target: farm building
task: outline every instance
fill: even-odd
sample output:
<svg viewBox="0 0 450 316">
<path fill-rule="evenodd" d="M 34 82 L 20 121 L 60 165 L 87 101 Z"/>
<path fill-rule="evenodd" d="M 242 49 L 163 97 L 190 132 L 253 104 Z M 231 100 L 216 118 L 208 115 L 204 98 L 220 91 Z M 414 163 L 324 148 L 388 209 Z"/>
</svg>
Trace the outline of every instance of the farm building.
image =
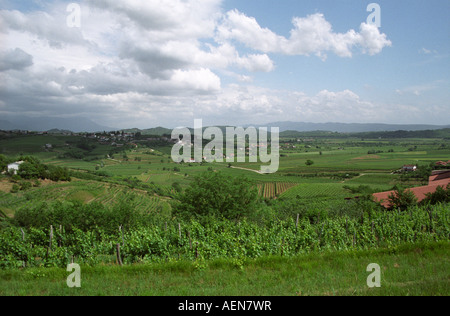
<svg viewBox="0 0 450 316">
<path fill-rule="evenodd" d="M 20 166 L 24 161 L 18 161 L 20 162 L 16 162 L 8 165 L 7 167 L 7 171 L 9 172 L 13 171 L 16 175 L 18 171 Z"/>
<path fill-rule="evenodd" d="M 412 171 L 416 171 L 417 170 L 417 166 L 415 165 L 404 165 L 402 169 L 404 171 L 408 172 Z"/>
<path fill-rule="evenodd" d="M 429 179 L 429 183 L 427 186 L 417 187 L 409 189 L 410 191 L 414 193 L 418 200 L 420 202 L 426 199 L 427 195 L 436 192 L 437 188 L 441 187 L 445 189 L 450 183 L 450 170 L 444 170 L 442 171 L 433 171 Z M 389 199 L 389 196 L 393 194 L 396 191 L 390 191 L 386 192 L 377 193 L 373 194 L 374 200 L 381 203 L 385 208 L 390 208 L 391 206 Z"/>
</svg>

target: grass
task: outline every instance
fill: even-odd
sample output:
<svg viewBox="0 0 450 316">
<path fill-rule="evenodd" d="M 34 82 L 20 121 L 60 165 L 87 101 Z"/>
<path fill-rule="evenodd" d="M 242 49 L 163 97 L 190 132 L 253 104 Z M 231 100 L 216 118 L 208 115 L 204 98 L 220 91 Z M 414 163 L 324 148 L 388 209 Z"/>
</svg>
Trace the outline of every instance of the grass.
<svg viewBox="0 0 450 316">
<path fill-rule="evenodd" d="M 226 260 L 187 262 L 181 261 L 146 265 L 81 267 L 82 288 L 68 288 L 65 281 L 71 272 L 56 268 L 0 271 L 0 296 L 7 296 L 180 296 L 373 296 L 446 296 L 450 292 L 449 253 L 450 247 L 448 242 L 423 244 L 409 244 L 390 249 L 382 249 L 351 252 L 317 253 L 290 258 L 278 257 L 266 257 L 253 260 Z M 368 288 L 367 279 L 371 273 L 365 270 L 370 263 L 378 263 L 381 268 L 381 288 Z"/>
</svg>

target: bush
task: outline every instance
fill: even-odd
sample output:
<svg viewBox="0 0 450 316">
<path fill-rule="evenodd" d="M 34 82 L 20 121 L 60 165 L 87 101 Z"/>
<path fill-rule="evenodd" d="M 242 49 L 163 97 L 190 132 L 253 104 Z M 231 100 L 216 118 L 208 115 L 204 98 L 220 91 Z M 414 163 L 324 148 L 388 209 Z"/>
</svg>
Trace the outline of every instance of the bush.
<svg viewBox="0 0 450 316">
<path fill-rule="evenodd" d="M 10 192 L 13 193 L 18 193 L 20 189 L 19 185 L 15 184 L 14 184 Z"/>
<path fill-rule="evenodd" d="M 172 184 L 172 188 L 176 190 L 175 191 L 178 193 L 181 193 L 182 191 L 182 190 L 181 186 L 179 182 L 175 182 Z"/>
<path fill-rule="evenodd" d="M 391 209 L 395 209 L 395 210 L 399 209 L 403 211 L 407 210 L 409 208 L 417 205 L 418 204 L 418 200 L 414 193 L 411 190 L 407 189 L 404 190 L 398 187 L 395 187 L 395 192 L 393 193 L 389 196 L 389 200 L 391 204 Z"/>
<path fill-rule="evenodd" d="M 307 160 L 305 164 L 308 166 L 310 166 L 314 164 L 314 161 L 310 160 Z"/>
<path fill-rule="evenodd" d="M 196 178 L 192 185 L 180 196 L 179 202 L 173 205 L 175 215 L 179 215 L 183 217 L 196 217 L 201 219 L 203 217 L 221 217 L 232 220 L 237 220 L 243 217 L 246 217 L 254 213 L 262 206 L 259 202 L 259 198 L 257 188 L 247 178 L 236 178 L 213 172 L 206 172 L 201 176 Z"/>
<path fill-rule="evenodd" d="M 122 199 L 115 205 L 111 207 L 107 207 L 99 203 L 83 204 L 79 202 L 67 203 L 56 202 L 51 204 L 43 203 L 34 207 L 29 207 L 18 210 L 15 215 L 14 222 L 17 226 L 28 228 L 45 229 L 52 225 L 55 227 L 61 225 L 68 231 L 72 231 L 78 229 L 85 232 L 90 231 L 95 231 L 100 227 L 108 233 L 112 233 L 117 232 L 119 226 L 129 229 L 138 227 L 149 222 L 150 214 L 141 214 L 134 209 L 136 209 L 133 195 L 129 195 Z"/>
<path fill-rule="evenodd" d="M 8 164 L 8 160 L 4 155 L 0 155 L 0 173 L 6 171 L 7 166 Z"/>
<path fill-rule="evenodd" d="M 450 183 L 445 189 L 442 187 L 440 185 L 434 193 L 427 194 L 427 198 L 420 203 L 424 204 L 428 204 L 435 205 L 439 203 L 449 203 L 450 201 Z"/>
<path fill-rule="evenodd" d="M 20 189 L 21 191 L 25 191 L 30 189 L 32 188 L 32 184 L 29 182 L 25 181 L 21 181 L 20 184 Z"/>
</svg>

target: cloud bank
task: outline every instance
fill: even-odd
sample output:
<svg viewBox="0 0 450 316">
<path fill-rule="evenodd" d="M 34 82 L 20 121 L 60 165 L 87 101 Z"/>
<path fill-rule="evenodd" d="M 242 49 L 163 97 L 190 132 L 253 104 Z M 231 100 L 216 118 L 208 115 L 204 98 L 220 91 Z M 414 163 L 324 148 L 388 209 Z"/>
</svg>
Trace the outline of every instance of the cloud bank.
<svg viewBox="0 0 450 316">
<path fill-rule="evenodd" d="M 277 71 L 275 56 L 316 56 L 325 61 L 331 53 L 340 58 L 351 58 L 356 54 L 377 55 L 393 43 L 375 26 L 362 23 L 357 31 L 352 29 L 344 33 L 337 33 L 323 14 L 318 13 L 302 17 L 293 17 L 290 37 L 284 37 L 260 25 L 256 19 L 236 10 L 223 12 L 223 0 L 86 0 L 81 5 L 81 28 L 67 27 L 67 2 L 57 1 L 34 11 L 0 10 L 0 36 L 3 44 L 0 50 L 0 115 L 15 115 L 65 117 L 88 117 L 102 124 L 122 128 L 135 126 L 143 128 L 158 125 L 171 127 L 192 123 L 195 117 L 209 119 L 211 124 L 232 124 L 261 123 L 283 119 L 319 121 L 328 120 L 347 122 L 352 121 L 348 114 L 369 116 L 373 122 L 380 118 L 379 104 L 363 100 L 351 90 L 329 91 L 323 88 L 315 95 L 307 95 L 300 91 L 284 91 L 260 87 L 252 83 L 255 75 Z"/>
</svg>

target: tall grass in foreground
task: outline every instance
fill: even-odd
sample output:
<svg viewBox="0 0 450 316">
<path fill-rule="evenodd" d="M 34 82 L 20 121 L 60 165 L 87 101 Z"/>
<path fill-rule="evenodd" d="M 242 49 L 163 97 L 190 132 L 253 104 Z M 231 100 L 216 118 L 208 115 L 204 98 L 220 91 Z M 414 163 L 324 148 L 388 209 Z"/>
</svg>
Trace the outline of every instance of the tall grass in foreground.
<svg viewBox="0 0 450 316">
<path fill-rule="evenodd" d="M 219 259 L 208 261 L 175 261 L 164 263 L 129 265 L 121 267 L 113 265 L 91 267 L 81 264 L 81 288 L 68 288 L 66 280 L 70 273 L 61 268 L 34 268 L 22 270 L 0 270 L 0 296 L 8 295 L 55 296 L 96 296 L 100 295 L 127 296 L 288 296 L 331 295 L 349 296 L 366 295 L 406 295 L 411 296 L 438 295 L 445 296 L 450 293 L 449 258 L 449 242 L 434 242 L 399 246 L 388 249 L 317 253 L 287 257 L 274 256 L 240 260 L 232 259 Z M 371 263 L 378 263 L 381 268 L 381 288 L 369 289 L 366 282 L 369 275 L 365 268 Z M 164 306 L 168 309 L 178 306 Z"/>
</svg>

